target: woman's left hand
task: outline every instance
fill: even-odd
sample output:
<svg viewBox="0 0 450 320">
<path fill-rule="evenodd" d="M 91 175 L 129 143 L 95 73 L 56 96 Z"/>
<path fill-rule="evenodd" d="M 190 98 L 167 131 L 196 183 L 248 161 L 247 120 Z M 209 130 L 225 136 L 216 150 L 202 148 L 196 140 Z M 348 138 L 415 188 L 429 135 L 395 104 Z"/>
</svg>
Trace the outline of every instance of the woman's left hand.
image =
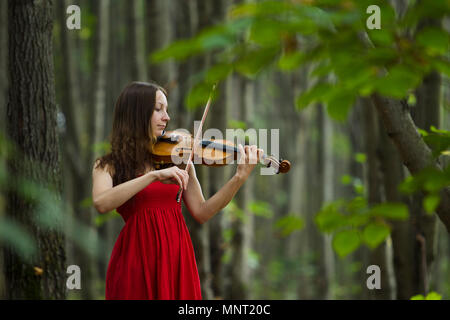
<svg viewBox="0 0 450 320">
<path fill-rule="evenodd" d="M 264 153 L 262 149 L 258 149 L 256 145 L 252 145 L 243 147 L 240 143 L 238 146 L 240 152 L 239 155 L 238 164 L 237 168 L 236 175 L 242 179 L 246 180 Z"/>
</svg>

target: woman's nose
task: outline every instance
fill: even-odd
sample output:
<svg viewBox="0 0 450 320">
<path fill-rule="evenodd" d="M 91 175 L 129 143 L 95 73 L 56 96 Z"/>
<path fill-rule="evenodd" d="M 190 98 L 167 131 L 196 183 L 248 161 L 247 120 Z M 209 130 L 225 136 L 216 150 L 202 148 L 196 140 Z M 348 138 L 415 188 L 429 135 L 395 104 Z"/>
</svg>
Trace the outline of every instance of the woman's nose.
<svg viewBox="0 0 450 320">
<path fill-rule="evenodd" d="M 169 115 L 168 114 L 166 110 L 163 115 L 163 119 L 169 121 L 170 119 Z"/>
</svg>

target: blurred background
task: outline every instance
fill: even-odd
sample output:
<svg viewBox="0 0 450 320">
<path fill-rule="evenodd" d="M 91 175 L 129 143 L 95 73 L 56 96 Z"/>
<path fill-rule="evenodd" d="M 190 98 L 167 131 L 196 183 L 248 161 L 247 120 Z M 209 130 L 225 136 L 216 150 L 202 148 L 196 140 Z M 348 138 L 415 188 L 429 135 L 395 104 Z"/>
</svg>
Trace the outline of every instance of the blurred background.
<svg viewBox="0 0 450 320">
<path fill-rule="evenodd" d="M 279 129 L 279 155 L 293 165 L 287 174 L 260 176 L 258 166 L 230 204 L 204 225 L 197 224 L 183 206 L 183 212 L 194 246 L 204 299 L 450 299 L 450 237 L 443 220 L 449 215 L 434 213 L 444 200 L 439 193 L 450 185 L 450 175 L 446 170 L 450 122 L 450 106 L 448 33 L 450 29 L 448 1 L 393 0 L 389 1 L 315 0 L 281 1 L 194 0 L 61 0 L 36 2 L 0 0 L 0 246 L 0 298 L 5 299 L 104 299 L 106 269 L 114 243 L 125 222 L 115 210 L 100 216 L 92 206 L 92 170 L 94 159 L 108 152 L 115 100 L 130 81 L 156 81 L 168 90 L 170 129 L 185 128 L 193 132 L 193 120 L 200 120 L 213 83 L 219 86 L 204 128 L 233 129 L 268 129 Z M 423 172 L 410 167 L 423 153 L 405 161 L 401 143 L 392 144 L 399 132 L 385 129 L 390 118 L 383 118 L 377 95 L 390 99 L 400 116 L 410 117 L 420 133 L 402 140 L 408 150 L 432 150 L 433 163 L 439 160 L 442 170 Z M 211 196 L 235 174 L 235 165 L 214 168 L 196 165 L 205 198 Z M 366 7 L 379 4 L 381 29 L 368 29 Z M 69 265 L 79 265 L 81 272 L 81 289 L 67 289 Z M 80 7 L 81 28 L 70 30 L 67 23 L 74 23 L 77 11 L 66 11 L 71 4 Z M 369 289 L 368 283 L 375 283 L 370 266 L 379 265 L 379 289 Z M 270 139 L 265 153 L 272 153 Z"/>
</svg>

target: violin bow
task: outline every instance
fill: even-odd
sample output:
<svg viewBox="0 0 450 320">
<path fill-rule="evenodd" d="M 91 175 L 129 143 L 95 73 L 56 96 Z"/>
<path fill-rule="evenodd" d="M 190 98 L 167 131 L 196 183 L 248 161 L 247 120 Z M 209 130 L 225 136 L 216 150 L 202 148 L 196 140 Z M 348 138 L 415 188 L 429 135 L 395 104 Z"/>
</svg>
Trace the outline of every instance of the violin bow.
<svg viewBox="0 0 450 320">
<path fill-rule="evenodd" d="M 192 161 L 194 153 L 195 152 L 197 147 L 198 147 L 196 141 L 200 141 L 199 140 L 202 130 L 202 128 L 209 110 L 210 104 L 212 99 L 213 93 L 216 87 L 216 84 L 214 84 L 203 113 L 201 121 L 193 142 L 188 161 L 184 170 L 187 172 L 189 172 L 190 165 L 193 165 Z M 181 200 L 182 193 L 183 189 L 181 185 L 178 191 L 176 199 L 176 200 L 178 204 Z"/>
</svg>

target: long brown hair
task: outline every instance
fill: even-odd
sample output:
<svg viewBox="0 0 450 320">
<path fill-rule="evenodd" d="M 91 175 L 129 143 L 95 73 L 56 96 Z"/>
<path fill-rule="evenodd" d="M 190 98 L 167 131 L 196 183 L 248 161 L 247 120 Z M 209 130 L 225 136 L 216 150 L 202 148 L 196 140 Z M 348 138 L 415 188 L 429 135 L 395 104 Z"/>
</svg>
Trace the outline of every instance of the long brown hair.
<svg viewBox="0 0 450 320">
<path fill-rule="evenodd" d="M 108 170 L 113 178 L 113 186 L 114 186 L 135 178 L 139 173 L 144 173 L 146 166 L 152 166 L 152 156 L 151 158 L 152 147 L 155 142 L 157 137 L 153 136 L 151 125 L 151 118 L 155 107 L 156 97 L 156 92 L 160 90 L 167 95 L 166 91 L 162 87 L 155 83 L 139 82 L 132 82 L 125 87 L 118 98 L 114 110 L 112 130 L 109 139 L 111 146 L 111 152 L 97 159 L 99 161 L 95 167 L 104 169 L 107 164 Z"/>
</svg>

